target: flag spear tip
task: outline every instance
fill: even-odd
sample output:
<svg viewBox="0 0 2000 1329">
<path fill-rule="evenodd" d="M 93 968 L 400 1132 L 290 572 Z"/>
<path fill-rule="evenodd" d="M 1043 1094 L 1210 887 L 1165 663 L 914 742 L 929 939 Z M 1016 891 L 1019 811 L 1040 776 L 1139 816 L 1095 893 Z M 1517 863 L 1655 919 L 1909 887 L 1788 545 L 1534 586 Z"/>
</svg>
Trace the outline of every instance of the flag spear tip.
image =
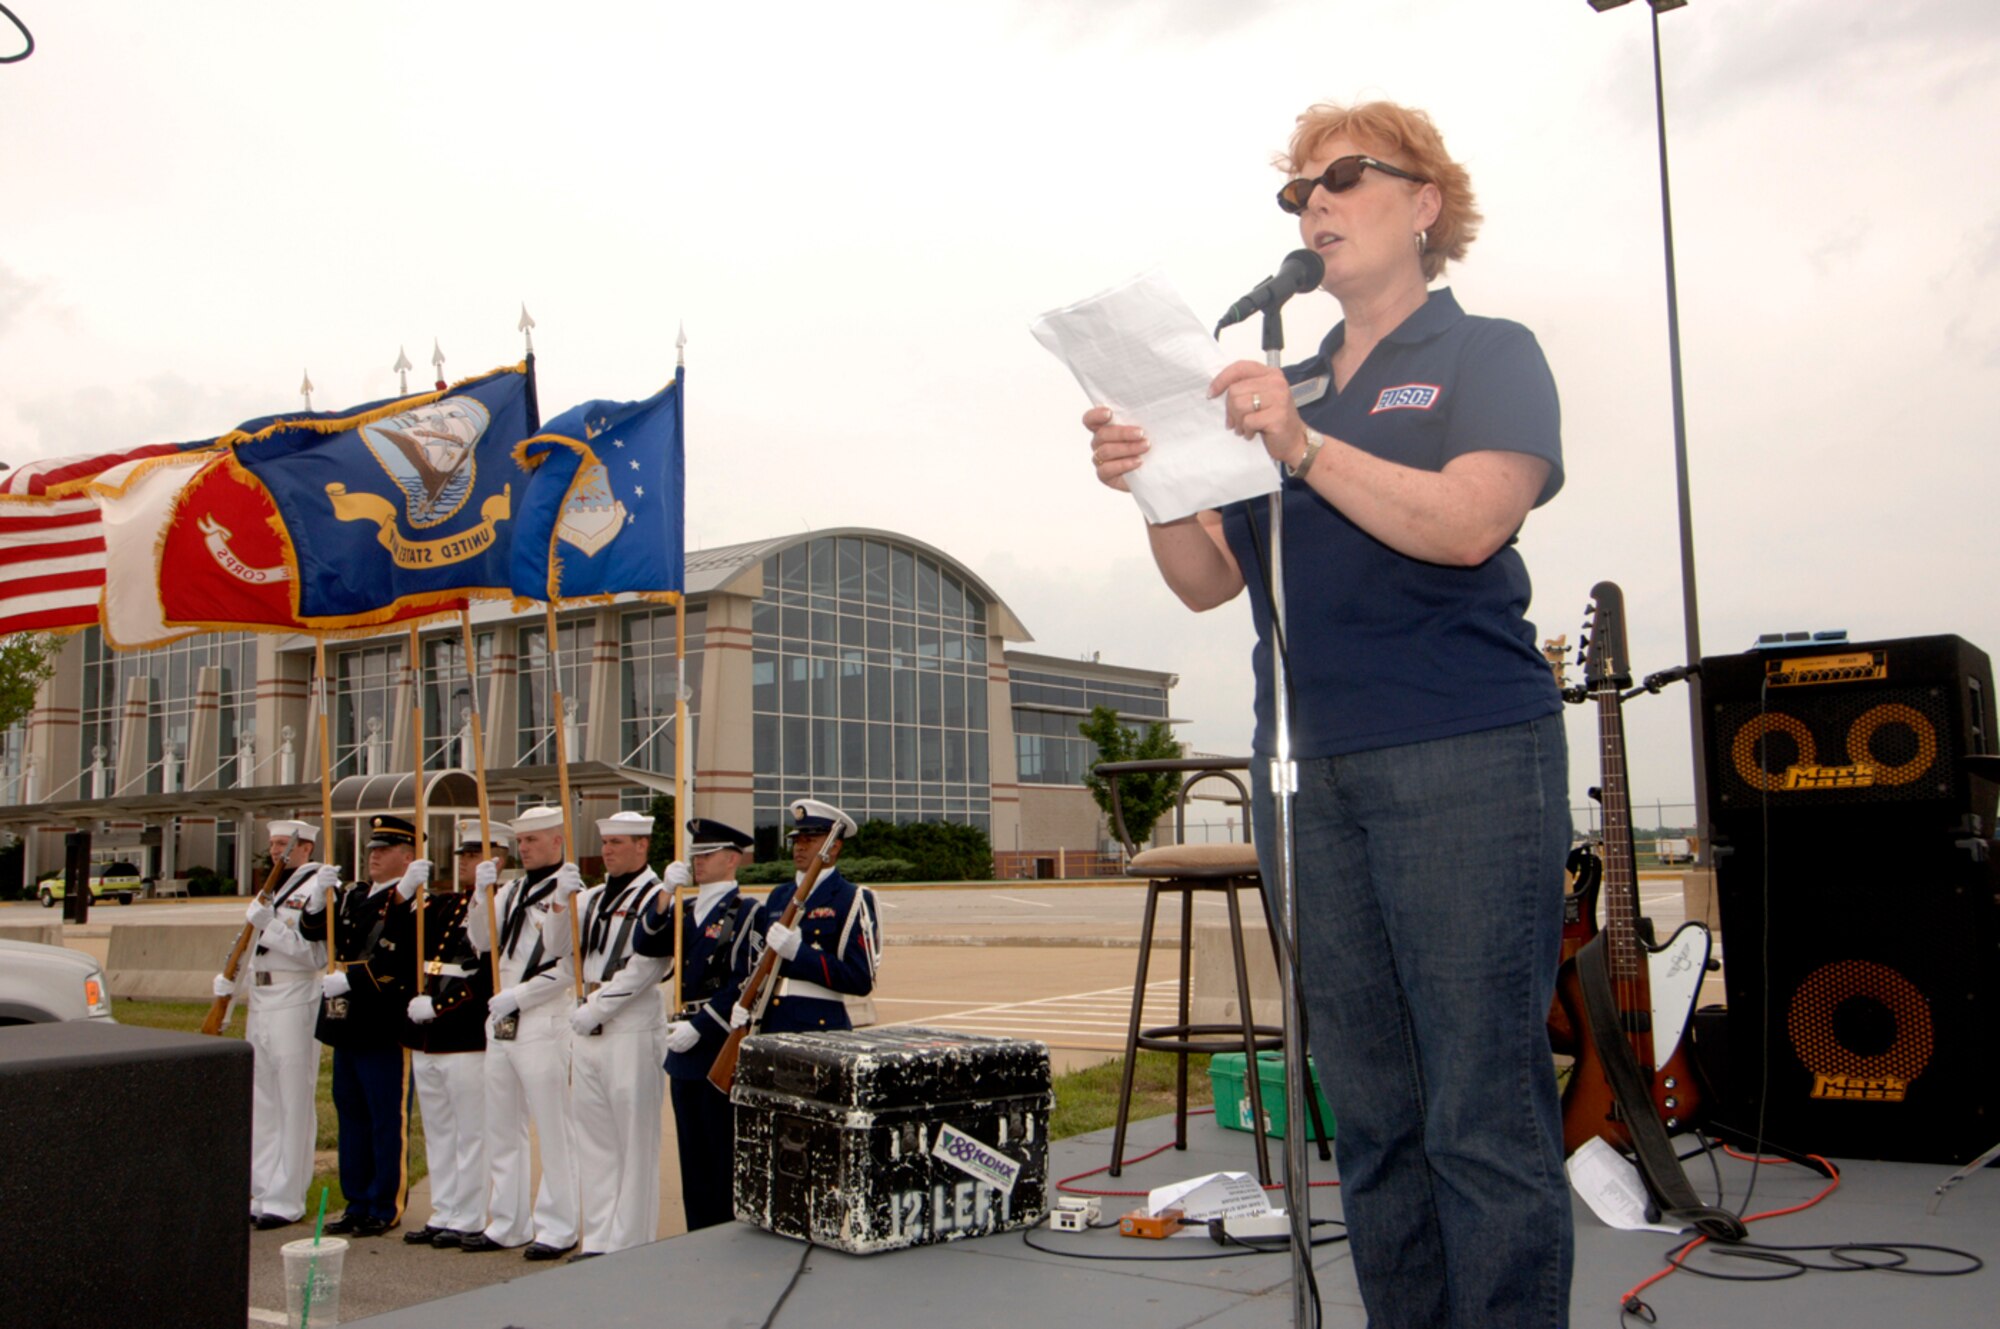
<svg viewBox="0 0 2000 1329">
<path fill-rule="evenodd" d="M 406 372 L 414 367 L 407 357 L 405 348 L 399 346 L 399 351 L 397 359 L 391 371 L 400 372 Z"/>
<path fill-rule="evenodd" d="M 684 319 L 679 323 L 679 329 L 676 342 L 677 358 L 677 365 L 684 367 L 685 363 L 685 347 L 687 343 Z"/>
<path fill-rule="evenodd" d="M 309 393 L 315 390 L 313 385 L 310 380 L 309 371 L 302 371 L 302 382 L 299 390 L 303 393 Z"/>
<path fill-rule="evenodd" d="M 523 331 L 527 354 L 533 355 L 532 329 L 537 325 L 527 310 L 524 301 L 521 306 L 521 312 L 517 330 Z"/>
<path fill-rule="evenodd" d="M 434 336 L 434 342 L 433 355 L 430 362 L 435 366 L 441 367 L 445 360 L 444 354 L 441 350 L 438 339 Z"/>
</svg>

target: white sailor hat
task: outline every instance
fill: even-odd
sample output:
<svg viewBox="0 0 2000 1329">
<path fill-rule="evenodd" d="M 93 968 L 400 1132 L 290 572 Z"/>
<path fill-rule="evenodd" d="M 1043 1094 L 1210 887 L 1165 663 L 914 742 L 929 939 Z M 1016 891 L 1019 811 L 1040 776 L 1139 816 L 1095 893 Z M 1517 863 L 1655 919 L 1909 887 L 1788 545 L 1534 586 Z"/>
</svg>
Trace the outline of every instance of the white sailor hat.
<svg viewBox="0 0 2000 1329">
<path fill-rule="evenodd" d="M 655 819 L 647 814 L 627 810 L 597 821 L 596 826 L 600 836 L 650 837 Z"/>
<path fill-rule="evenodd" d="M 544 805 L 530 809 L 516 817 L 508 826 L 515 835 L 559 829 L 563 826 L 563 813 L 561 807 Z"/>
<path fill-rule="evenodd" d="M 273 839 L 285 837 L 295 837 L 300 840 L 316 844 L 319 832 L 317 827 L 311 823 L 300 820 L 272 820 L 267 827 L 267 837 Z"/>
<path fill-rule="evenodd" d="M 456 853 L 484 853 L 486 836 L 482 836 L 481 823 L 476 819 L 466 819 L 459 822 L 456 829 Z M 486 833 L 495 849 L 509 850 L 513 849 L 513 833 L 504 823 L 490 822 Z"/>
<path fill-rule="evenodd" d="M 711 818 L 693 818 L 687 824 L 690 840 L 689 855 L 700 855 L 727 849 L 747 853 L 754 845 L 754 838 L 727 824 Z"/>
</svg>

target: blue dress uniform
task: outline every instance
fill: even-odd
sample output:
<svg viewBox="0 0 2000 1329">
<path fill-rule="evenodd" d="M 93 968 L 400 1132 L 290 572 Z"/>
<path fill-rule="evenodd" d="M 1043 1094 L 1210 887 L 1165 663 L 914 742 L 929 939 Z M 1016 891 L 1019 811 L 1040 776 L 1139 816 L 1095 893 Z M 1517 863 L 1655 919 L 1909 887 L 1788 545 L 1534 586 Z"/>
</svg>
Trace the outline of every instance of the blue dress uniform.
<svg viewBox="0 0 2000 1329">
<path fill-rule="evenodd" d="M 391 883 L 343 885 L 335 906 L 335 960 L 343 964 L 351 987 L 347 996 L 323 999 L 315 1030 L 316 1038 L 333 1049 L 332 1095 L 338 1118 L 339 1174 L 348 1209 L 326 1225 L 329 1232 L 377 1235 L 400 1222 L 407 1191 L 406 1159 L 411 1089 L 408 1052 L 401 1042 L 408 1002 L 415 991 L 415 912 Z M 371 840 L 413 843 L 413 827 L 403 819 L 379 816 L 371 819 Z M 325 940 L 326 912 L 306 912 L 299 931 L 309 941 Z"/>
<path fill-rule="evenodd" d="M 676 1133 L 684 1209 L 689 1232 L 733 1219 L 734 1108 L 729 1096 L 715 1088 L 706 1078 L 729 1033 L 730 1017 L 751 967 L 751 940 L 758 935 L 758 902 L 743 897 L 733 880 L 718 887 L 704 886 L 694 901 L 683 900 L 679 931 L 682 1006 L 675 1018 L 693 1025 L 700 1040 L 686 1051 L 670 1051 L 664 1062 Z M 697 818 L 689 822 L 691 856 L 724 847 L 748 851 L 754 839 L 718 821 Z M 633 944 L 639 954 L 672 955 L 674 929 L 667 916 L 672 900 L 665 894 L 656 898 L 659 916 L 649 916 Z"/>
<path fill-rule="evenodd" d="M 853 1028 L 842 998 L 847 995 L 864 996 L 873 990 L 882 944 L 873 893 L 848 881 L 835 867 L 822 873 L 794 923 L 803 936 L 798 954 L 777 964 L 777 978 L 756 1029 L 764 1033 L 845 1030 Z M 779 920 L 798 889 L 798 880 L 775 887 L 760 909 L 751 948 L 750 965 L 762 956 L 767 930 Z"/>
<path fill-rule="evenodd" d="M 404 1242 L 449 1248 L 461 1244 L 464 1236 L 482 1230 L 487 1220 L 488 1182 L 485 1147 L 485 1025 L 492 988 L 487 957 L 475 949 L 466 932 L 466 918 L 475 898 L 471 893 L 430 893 L 424 901 L 424 978 L 418 992 L 430 1000 L 434 1019 L 405 1018 L 402 1043 L 411 1050 L 411 1071 L 420 1104 L 431 1183 L 432 1213 L 425 1227 L 405 1233 Z"/>
</svg>

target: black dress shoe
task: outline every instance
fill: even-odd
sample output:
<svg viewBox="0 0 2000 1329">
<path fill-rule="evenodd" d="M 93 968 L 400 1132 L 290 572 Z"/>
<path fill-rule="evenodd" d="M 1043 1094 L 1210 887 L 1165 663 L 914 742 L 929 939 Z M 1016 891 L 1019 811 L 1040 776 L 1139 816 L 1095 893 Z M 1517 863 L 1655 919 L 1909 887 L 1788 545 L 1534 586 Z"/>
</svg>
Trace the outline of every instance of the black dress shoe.
<svg viewBox="0 0 2000 1329">
<path fill-rule="evenodd" d="M 433 1229 L 430 1241 L 432 1246 L 442 1249 L 456 1248 L 462 1245 L 467 1235 L 455 1230 L 444 1228 Z"/>
<path fill-rule="evenodd" d="M 299 1220 L 288 1219 L 272 1214 L 264 1214 L 253 1219 L 253 1226 L 260 1231 L 277 1229 L 294 1224 Z"/>
<path fill-rule="evenodd" d="M 402 1238 L 403 1242 L 410 1245 L 433 1244 L 436 1237 L 446 1230 L 427 1224 L 419 1228 L 405 1232 Z"/>
<path fill-rule="evenodd" d="M 554 1260 L 568 1253 L 574 1246 L 558 1247 L 535 1241 L 527 1247 L 524 1253 L 524 1258 L 530 1261 L 547 1261 Z"/>
<path fill-rule="evenodd" d="M 391 1220 L 370 1216 L 357 1219 L 354 1225 L 354 1236 L 368 1238 L 382 1236 L 395 1225 Z"/>
<path fill-rule="evenodd" d="M 334 1235 L 346 1235 L 357 1231 L 359 1225 L 366 1220 L 351 1210 L 346 1210 L 334 1219 L 326 1222 L 322 1229 L 323 1233 Z"/>
<path fill-rule="evenodd" d="M 512 1249 L 492 1239 L 482 1231 L 465 1235 L 458 1246 L 463 1252 L 480 1253 L 505 1249 Z"/>
<path fill-rule="evenodd" d="M 588 1251 L 578 1251 L 567 1258 L 566 1263 L 573 1264 L 599 1257 L 604 1252 Z"/>
</svg>

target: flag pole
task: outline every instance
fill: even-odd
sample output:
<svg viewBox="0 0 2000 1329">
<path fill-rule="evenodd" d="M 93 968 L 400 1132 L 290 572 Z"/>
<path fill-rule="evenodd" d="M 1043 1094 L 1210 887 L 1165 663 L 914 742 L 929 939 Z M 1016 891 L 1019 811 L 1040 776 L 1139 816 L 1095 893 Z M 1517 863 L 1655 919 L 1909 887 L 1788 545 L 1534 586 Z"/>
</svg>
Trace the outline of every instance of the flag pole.
<svg viewBox="0 0 2000 1329">
<path fill-rule="evenodd" d="M 685 675 L 685 595 L 677 593 L 675 601 L 676 665 L 675 728 L 676 749 L 675 770 L 675 820 L 674 835 L 677 860 L 688 862 L 689 839 L 685 773 L 688 761 L 687 694 Z M 677 1018 L 683 1002 L 683 972 L 681 946 L 685 929 L 681 926 L 682 888 L 674 886 L 673 910 L 675 930 L 673 941 L 674 1009 Z"/>
<path fill-rule="evenodd" d="M 409 626 L 409 675 L 412 686 L 411 721 L 414 757 L 414 858 L 424 859 L 427 851 L 424 740 L 423 676 L 420 635 L 417 622 L 413 620 Z M 415 913 L 415 995 L 426 995 L 424 932 L 426 897 L 425 883 L 419 883 L 413 902 Z"/>
<path fill-rule="evenodd" d="M 566 860 L 576 860 L 566 737 L 565 706 L 561 685 L 558 635 L 555 601 L 545 601 L 546 621 L 546 647 L 551 670 L 551 719 L 554 723 Z M 572 932 L 575 991 L 579 1001 L 584 999 L 584 988 L 580 917 L 573 911 Z"/>
<path fill-rule="evenodd" d="M 489 795 L 485 762 L 483 727 L 475 658 L 475 644 L 468 608 L 461 608 L 459 615 L 464 659 L 468 683 L 474 753 L 472 767 L 476 782 L 482 843 L 482 861 L 493 857 Z M 495 900 L 497 882 L 495 888 L 487 892 L 486 909 L 489 935 L 497 946 L 498 930 Z M 495 962 L 489 975 L 496 994 L 499 989 L 499 966 Z"/>
<path fill-rule="evenodd" d="M 324 636 L 315 635 L 315 648 L 319 742 L 322 827 L 321 833 L 326 851 L 322 864 L 331 863 L 335 844 L 335 830 L 332 819 L 331 778 L 332 765 L 331 758 L 329 688 Z M 336 971 L 335 921 L 337 912 L 334 901 L 328 900 L 325 906 L 327 930 L 327 972 L 331 974 Z"/>
</svg>

